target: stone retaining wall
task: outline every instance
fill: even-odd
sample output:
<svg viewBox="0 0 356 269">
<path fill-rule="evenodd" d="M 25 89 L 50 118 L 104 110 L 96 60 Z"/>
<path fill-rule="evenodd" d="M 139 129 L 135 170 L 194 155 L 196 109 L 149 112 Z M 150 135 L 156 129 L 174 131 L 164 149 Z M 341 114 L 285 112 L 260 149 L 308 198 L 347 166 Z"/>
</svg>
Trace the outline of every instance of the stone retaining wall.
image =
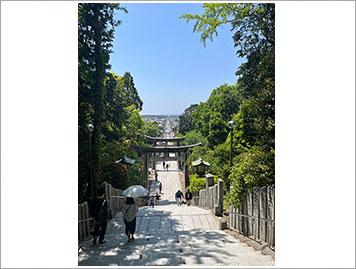
<svg viewBox="0 0 356 269">
<path fill-rule="evenodd" d="M 194 196 L 192 200 L 192 204 L 198 206 L 208 208 L 212 210 L 213 210 L 214 214 L 217 215 L 221 215 L 223 210 L 223 180 L 219 179 L 217 184 L 213 185 L 211 184 L 214 184 L 214 179 L 213 175 L 208 174 L 205 176 L 206 180 L 206 189 L 200 190 L 198 196 Z"/>
</svg>

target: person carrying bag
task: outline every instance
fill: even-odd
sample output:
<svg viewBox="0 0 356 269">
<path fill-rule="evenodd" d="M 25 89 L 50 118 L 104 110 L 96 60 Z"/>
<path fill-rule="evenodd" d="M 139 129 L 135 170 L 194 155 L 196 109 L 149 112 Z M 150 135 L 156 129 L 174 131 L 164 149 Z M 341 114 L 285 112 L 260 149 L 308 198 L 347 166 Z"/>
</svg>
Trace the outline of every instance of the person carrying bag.
<svg viewBox="0 0 356 269">
<path fill-rule="evenodd" d="M 192 198 L 193 198 L 192 194 L 189 189 L 188 190 L 185 195 L 185 199 L 186 199 L 187 206 L 190 206 Z"/>
<path fill-rule="evenodd" d="M 134 236 L 133 237 L 136 227 L 136 214 L 138 211 L 138 207 L 132 197 L 127 197 L 122 209 L 123 216 L 123 220 L 125 224 L 125 232 L 128 237 L 128 242 L 130 242 L 135 239 Z"/>
<path fill-rule="evenodd" d="M 108 204 L 106 200 L 104 199 L 105 195 L 105 191 L 103 188 L 99 188 L 97 192 L 97 197 L 94 201 L 93 204 L 93 220 L 95 225 L 93 235 L 94 236 L 93 241 L 94 246 L 97 242 L 97 238 L 99 237 L 99 244 L 101 244 L 105 243 L 104 239 L 107 227 L 107 222 Z"/>
</svg>

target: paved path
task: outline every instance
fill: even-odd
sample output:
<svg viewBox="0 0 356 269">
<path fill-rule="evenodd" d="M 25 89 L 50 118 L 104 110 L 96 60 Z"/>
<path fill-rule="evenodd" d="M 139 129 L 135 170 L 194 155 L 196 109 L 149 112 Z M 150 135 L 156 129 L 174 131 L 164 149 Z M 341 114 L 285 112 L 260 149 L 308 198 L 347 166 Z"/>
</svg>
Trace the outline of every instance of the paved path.
<svg viewBox="0 0 356 269">
<path fill-rule="evenodd" d="M 182 173 L 178 169 L 177 162 L 173 161 L 169 161 L 171 162 L 165 162 L 169 164 L 169 167 L 168 172 L 165 168 L 164 170 L 161 162 L 157 162 L 156 167 L 157 172 L 158 170 L 158 181 L 152 181 L 151 189 L 151 193 L 154 193 L 158 191 L 158 186 L 161 181 L 162 187 L 162 191 L 161 195 L 162 201 L 160 204 L 165 204 L 166 202 L 170 202 L 175 201 L 175 193 L 179 190 L 183 191 L 182 188 L 181 184 L 179 180 L 179 172 Z"/>
<path fill-rule="evenodd" d="M 274 266 L 274 261 L 271 256 L 264 255 L 224 232 L 219 230 L 216 220 L 210 210 L 192 206 L 177 206 L 173 195 L 181 187 L 176 162 L 172 162 L 169 171 L 163 171 L 162 164 L 158 163 L 158 182 L 153 182 L 151 191 L 155 192 L 160 181 L 162 185 L 162 200 L 159 205 L 153 208 L 147 207 L 141 207 L 137 215 L 137 220 L 135 238 L 134 242 L 127 242 L 122 219 L 122 213 L 118 212 L 109 224 L 107 234 L 105 239 L 106 243 L 101 245 L 92 245 L 91 241 L 84 244 L 79 253 L 78 261 L 80 266 L 154 266 L 158 265 L 173 266 L 181 265 L 186 266 Z"/>
</svg>

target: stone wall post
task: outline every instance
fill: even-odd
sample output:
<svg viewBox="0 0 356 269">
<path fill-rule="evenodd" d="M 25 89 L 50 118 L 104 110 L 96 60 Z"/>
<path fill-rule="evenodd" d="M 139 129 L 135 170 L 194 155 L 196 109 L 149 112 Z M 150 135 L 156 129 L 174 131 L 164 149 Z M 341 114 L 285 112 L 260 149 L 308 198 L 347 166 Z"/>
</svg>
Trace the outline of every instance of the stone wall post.
<svg viewBox="0 0 356 269">
<path fill-rule="evenodd" d="M 203 206 L 203 198 L 204 200 L 203 195 L 203 190 L 200 190 L 199 193 L 199 206 Z"/>
<path fill-rule="evenodd" d="M 208 190 L 208 208 L 213 209 L 214 206 L 213 201 L 213 191 L 214 187 L 209 187 Z"/>
<path fill-rule="evenodd" d="M 223 185 L 224 183 L 222 179 L 218 179 L 217 190 L 217 200 L 218 208 L 220 212 L 218 213 L 222 214 L 223 212 L 223 200 L 224 190 L 223 192 L 224 185 Z"/>
<path fill-rule="evenodd" d="M 267 212 L 266 208 L 267 202 L 267 189 L 266 187 L 262 187 L 261 189 L 260 187 L 260 200 L 259 207 L 260 217 L 260 221 L 259 226 L 260 224 L 260 230 L 259 239 L 261 239 L 263 241 L 267 242 L 266 235 L 267 223 L 265 220 L 267 217 Z"/>
<path fill-rule="evenodd" d="M 202 191 L 202 195 L 201 199 L 202 197 L 201 201 L 202 199 L 202 204 L 200 204 L 204 207 L 206 207 L 206 195 L 207 191 L 205 190 L 201 190 Z"/>
<path fill-rule="evenodd" d="M 205 176 L 206 182 L 206 189 L 208 190 L 210 186 L 213 186 L 214 184 L 214 176 L 210 174 L 206 174 Z"/>
</svg>

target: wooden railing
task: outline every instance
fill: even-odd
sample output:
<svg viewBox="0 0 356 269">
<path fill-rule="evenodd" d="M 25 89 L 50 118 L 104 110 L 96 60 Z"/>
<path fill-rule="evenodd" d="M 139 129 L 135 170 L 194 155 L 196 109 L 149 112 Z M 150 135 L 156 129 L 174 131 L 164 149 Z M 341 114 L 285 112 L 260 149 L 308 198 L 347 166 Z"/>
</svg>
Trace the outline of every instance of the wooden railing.
<svg viewBox="0 0 356 269">
<path fill-rule="evenodd" d="M 229 225 L 231 230 L 235 230 L 244 235 L 262 244 L 266 244 L 269 248 L 274 249 L 275 245 L 275 188 L 273 184 L 272 186 L 257 188 L 255 188 L 249 191 L 246 197 L 238 209 L 237 209 L 230 205 L 229 216 Z"/>
<path fill-rule="evenodd" d="M 80 243 L 87 240 L 91 237 L 90 232 L 93 228 L 93 222 L 89 212 L 89 206 L 87 201 L 83 203 L 78 205 L 78 239 Z M 109 206 L 108 219 L 113 218 L 116 212 L 120 212 L 124 203 L 125 198 L 122 194 L 123 190 L 113 188 L 110 183 L 104 182 L 103 186 L 105 190 L 105 196 Z M 146 200 L 142 199 L 135 199 L 138 206 L 146 206 Z"/>
<path fill-rule="evenodd" d="M 84 203 L 78 205 L 78 238 L 79 242 L 85 241 L 86 239 L 90 238 L 90 233 L 92 222 L 90 217 L 89 216 L 89 209 L 88 202 L 84 202 Z"/>
</svg>

